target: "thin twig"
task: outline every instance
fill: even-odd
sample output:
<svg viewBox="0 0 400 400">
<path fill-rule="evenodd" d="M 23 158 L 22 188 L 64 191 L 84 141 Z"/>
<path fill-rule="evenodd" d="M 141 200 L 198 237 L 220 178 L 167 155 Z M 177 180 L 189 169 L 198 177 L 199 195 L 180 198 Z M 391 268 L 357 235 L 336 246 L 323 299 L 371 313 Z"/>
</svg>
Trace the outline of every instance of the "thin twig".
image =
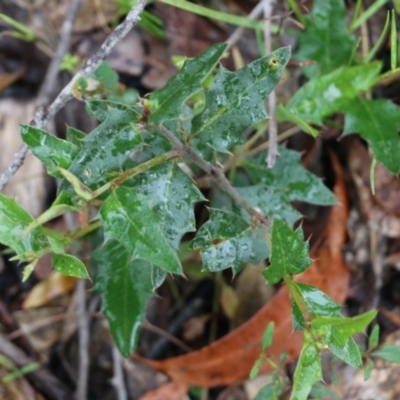
<svg viewBox="0 0 400 400">
<path fill-rule="evenodd" d="M 55 83 L 59 72 L 59 68 L 64 56 L 69 50 L 71 39 L 74 23 L 78 14 L 82 1 L 83 0 L 72 0 L 60 32 L 60 38 L 55 55 L 50 64 L 46 73 L 46 75 L 39 92 L 36 102 L 36 107 L 45 107 L 49 102 L 54 89 Z"/>
<path fill-rule="evenodd" d="M 272 168 L 280 154 L 278 150 L 277 131 L 278 133 L 276 118 L 276 96 L 275 91 L 272 91 L 268 98 L 269 127 L 269 146 L 268 153 L 266 161 L 268 167 Z M 265 42 L 266 54 L 270 54 L 272 50 L 271 20 L 272 10 L 275 0 L 263 0 L 264 20 L 265 18 L 264 27 L 264 36 Z"/>
<path fill-rule="evenodd" d="M 77 385 L 75 396 L 76 400 L 86 400 L 87 396 L 88 379 L 89 371 L 89 325 L 86 313 L 86 280 L 82 279 L 79 279 L 76 288 L 76 294 L 79 338 L 79 361 Z"/>
<path fill-rule="evenodd" d="M 125 385 L 123 370 L 122 365 L 123 367 L 123 360 L 114 342 L 112 342 L 112 356 L 113 360 L 114 374 L 111 382 L 115 389 L 117 394 L 117 400 L 128 400 L 128 397 Z"/>
<path fill-rule="evenodd" d="M 232 48 L 236 42 L 240 39 L 241 34 L 243 33 L 244 29 L 243 27 L 238 27 L 231 35 L 227 40 L 228 45 L 228 49 Z M 254 8 L 250 13 L 247 18 L 252 19 L 257 19 L 261 14 L 263 10 L 263 5 L 261 0 Z"/>
<path fill-rule="evenodd" d="M 26 377 L 37 391 L 44 395 L 48 400 L 71 400 L 72 394 L 66 385 L 57 378 L 48 370 L 43 367 L 39 367 L 38 369 L 26 375 Z M 9 359 L 20 368 L 35 362 L 32 358 L 28 357 L 24 352 L 12 343 L 0 332 L 0 353 Z"/>
<path fill-rule="evenodd" d="M 43 108 L 39 108 L 30 124 L 35 127 L 40 128 L 45 127 L 50 120 L 61 109 L 73 98 L 72 91 L 75 82 L 80 78 L 85 78 L 89 77 L 109 54 L 119 41 L 127 35 L 127 34 L 140 19 L 140 16 L 148 0 L 138 0 L 135 6 L 131 9 L 126 18 L 106 39 L 98 51 L 92 57 L 88 59 L 85 65 L 70 81 L 59 94 L 47 110 L 43 110 Z M 28 148 L 24 143 L 15 154 L 12 161 L 5 171 L 0 177 L 0 192 L 5 186 L 23 163 L 28 150 Z"/>
<path fill-rule="evenodd" d="M 188 157 L 205 172 L 213 177 L 220 189 L 227 193 L 234 201 L 248 212 L 258 222 L 270 226 L 270 223 L 266 217 L 261 214 L 246 201 L 232 186 L 221 168 L 217 167 L 206 161 L 196 153 L 195 153 L 191 147 L 183 143 L 169 131 L 169 130 L 162 126 L 154 126 L 158 131 L 174 145 L 174 147 Z"/>
<path fill-rule="evenodd" d="M 176 337 L 165 330 L 161 328 L 150 323 L 149 321 L 145 320 L 142 324 L 142 328 L 158 335 L 165 338 L 169 341 L 174 344 L 181 349 L 186 352 L 190 352 L 194 350 L 193 349 L 181 340 Z"/>
</svg>

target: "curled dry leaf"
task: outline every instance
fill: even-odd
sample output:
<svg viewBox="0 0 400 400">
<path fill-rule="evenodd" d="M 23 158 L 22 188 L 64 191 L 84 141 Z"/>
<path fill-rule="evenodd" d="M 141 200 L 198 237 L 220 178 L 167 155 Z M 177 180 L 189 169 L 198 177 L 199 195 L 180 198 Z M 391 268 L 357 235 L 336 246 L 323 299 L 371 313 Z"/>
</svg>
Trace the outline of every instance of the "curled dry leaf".
<svg viewBox="0 0 400 400">
<path fill-rule="evenodd" d="M 50 301 L 59 296 L 67 293 L 71 291 L 75 286 L 77 278 L 72 277 L 63 275 L 57 272 L 56 272 L 48 278 L 41 281 L 33 287 L 28 296 L 25 300 L 23 304 L 23 308 L 27 309 L 35 307 L 39 307 L 49 303 Z"/>
<path fill-rule="evenodd" d="M 166 383 L 162 385 L 158 388 L 154 390 L 147 393 L 138 400 L 184 400 L 186 397 L 186 393 L 188 389 L 187 385 L 183 383 L 173 382 L 169 382 L 171 383 Z"/>
<path fill-rule="evenodd" d="M 175 382 L 203 387 L 210 387 L 234 384 L 247 378 L 254 363 L 260 354 L 262 336 L 267 325 L 271 320 L 276 324 L 272 346 L 268 349 L 268 353 L 274 360 L 278 360 L 280 354 L 287 350 L 289 362 L 298 356 L 302 345 L 302 334 L 298 331 L 293 331 L 291 315 L 291 303 L 287 287 L 282 287 L 272 299 L 256 314 L 247 322 L 221 339 L 197 351 L 181 356 L 159 361 L 154 361 L 134 356 L 146 364 L 164 372 Z M 298 277 L 297 281 L 316 286 L 340 303 L 344 301 L 347 295 L 350 274 L 342 256 L 341 248 L 347 237 L 345 225 L 348 215 L 348 203 L 346 189 L 342 170 L 336 156 L 332 154 L 331 159 L 336 175 L 336 182 L 334 190 L 339 202 L 333 207 L 326 230 L 326 239 L 324 243 L 311 257 L 315 260 L 310 268 Z M 265 363 L 260 372 L 269 372 L 271 368 L 269 364 Z"/>
</svg>

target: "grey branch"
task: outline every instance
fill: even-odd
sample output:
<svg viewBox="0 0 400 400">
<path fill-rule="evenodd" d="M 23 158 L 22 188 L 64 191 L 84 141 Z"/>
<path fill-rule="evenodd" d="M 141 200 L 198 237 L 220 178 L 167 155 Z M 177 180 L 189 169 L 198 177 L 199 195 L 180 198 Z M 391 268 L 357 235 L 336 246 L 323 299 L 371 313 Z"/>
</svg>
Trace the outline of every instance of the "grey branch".
<svg viewBox="0 0 400 400">
<path fill-rule="evenodd" d="M 46 106 L 49 102 L 54 89 L 55 83 L 59 72 L 59 68 L 64 56 L 69 50 L 71 39 L 74 23 L 78 14 L 82 1 L 83 0 L 72 0 L 68 10 L 68 12 L 61 28 L 60 38 L 56 52 L 49 66 L 44 80 L 40 89 L 36 103 L 37 108 Z"/>
<path fill-rule="evenodd" d="M 86 280 L 82 279 L 79 279 L 75 291 L 76 295 L 78 323 L 79 329 L 79 360 L 77 386 L 75 396 L 76 400 L 87 400 L 87 390 L 89 371 L 89 322 L 86 313 Z"/>
<path fill-rule="evenodd" d="M 276 161 L 279 156 L 277 136 L 278 132 L 276 118 L 276 96 L 275 91 L 272 91 L 269 96 L 268 100 L 269 126 L 269 146 L 268 153 L 266 161 L 268 167 L 271 168 L 273 167 Z M 265 21 L 264 26 L 264 34 L 266 53 L 270 54 L 272 50 L 271 22 L 272 10 L 275 0 L 262 0 L 263 7 L 264 11 L 264 17 Z"/>
<path fill-rule="evenodd" d="M 85 65 L 71 80 L 64 88 L 50 106 L 45 110 L 39 108 L 30 124 L 40 129 L 45 127 L 50 120 L 54 117 L 57 112 L 65 106 L 67 102 L 73 98 L 72 91 L 75 82 L 81 77 L 85 78 L 89 77 L 109 54 L 119 41 L 124 38 L 131 29 L 139 22 L 141 14 L 148 0 L 139 0 L 136 4 L 130 11 L 123 22 L 108 36 L 100 48 L 92 57 L 88 59 Z M 12 161 L 4 173 L 0 177 L 0 192 L 5 186 L 23 163 L 28 149 L 24 143 L 15 154 Z"/>
<path fill-rule="evenodd" d="M 154 126 L 158 131 L 173 144 L 176 149 L 186 156 L 208 174 L 213 177 L 220 189 L 227 193 L 233 200 L 247 211 L 256 221 L 256 222 L 270 226 L 270 223 L 266 217 L 261 214 L 254 208 L 234 189 L 221 168 L 217 167 L 205 160 L 195 152 L 193 150 L 190 146 L 182 142 L 167 129 L 162 126 Z"/>
<path fill-rule="evenodd" d="M 112 341 L 112 353 L 114 374 L 111 382 L 114 387 L 117 394 L 116 399 L 119 400 L 128 400 L 127 390 L 126 389 L 124 380 L 123 361 L 121 356 L 115 343 Z"/>
</svg>

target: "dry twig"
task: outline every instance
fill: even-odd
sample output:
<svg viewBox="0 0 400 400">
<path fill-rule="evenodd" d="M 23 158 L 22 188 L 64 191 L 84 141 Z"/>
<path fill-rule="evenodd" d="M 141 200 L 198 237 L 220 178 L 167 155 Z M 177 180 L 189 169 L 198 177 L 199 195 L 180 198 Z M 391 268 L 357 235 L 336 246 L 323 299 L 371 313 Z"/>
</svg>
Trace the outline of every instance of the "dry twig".
<svg viewBox="0 0 400 400">
<path fill-rule="evenodd" d="M 173 144 L 175 148 L 188 157 L 205 172 L 213 177 L 220 189 L 227 193 L 235 202 L 243 208 L 260 224 L 264 224 L 270 227 L 270 223 L 267 218 L 250 205 L 232 186 L 221 168 L 215 166 L 202 158 L 189 146 L 185 144 L 172 134 L 169 130 L 162 126 L 154 126 L 158 131 Z"/>
<path fill-rule="evenodd" d="M 73 398 L 71 393 L 67 387 L 46 369 L 42 367 L 26 375 L 26 377 L 37 391 L 44 395 L 49 400 L 70 400 Z M 34 360 L 30 358 L 21 350 L 12 343 L 4 336 L 0 332 L 0 354 L 2 354 L 19 367 L 25 366 L 34 362 Z"/>
<path fill-rule="evenodd" d="M 114 374 L 111 382 L 115 389 L 117 394 L 117 400 L 128 400 L 128 397 L 126 389 L 124 379 L 123 368 L 123 360 L 114 342 L 112 342 L 112 352 L 113 362 Z"/>
<path fill-rule="evenodd" d="M 77 311 L 79 332 L 79 363 L 77 379 L 76 400 L 86 400 L 87 396 L 87 392 L 89 369 L 89 325 L 86 310 L 86 280 L 80 278 L 77 283 L 76 290 Z"/>
<path fill-rule="evenodd" d="M 277 136 L 278 128 L 277 130 L 276 113 L 276 95 L 274 89 L 270 94 L 268 98 L 269 127 L 269 144 L 268 153 L 266 161 L 268 167 L 271 168 L 273 167 L 276 161 L 279 156 Z M 264 26 L 264 35 L 266 51 L 266 54 L 270 54 L 272 50 L 271 22 L 272 9 L 275 0 L 263 0 L 264 17 L 265 21 Z"/>
<path fill-rule="evenodd" d="M 75 82 L 80 78 L 87 78 L 92 74 L 122 38 L 124 38 L 136 23 L 140 20 L 140 16 L 148 0 L 139 0 L 136 4 L 130 11 L 125 19 L 106 39 L 98 51 L 87 61 L 85 65 L 71 80 L 58 95 L 51 105 L 45 111 L 42 107 L 38 109 L 30 125 L 39 128 L 44 128 L 50 120 L 54 117 L 57 112 L 65 106 L 67 102 L 73 98 L 72 91 Z M 15 154 L 12 161 L 5 171 L 0 177 L 0 191 L 3 189 L 23 163 L 28 150 L 28 148 L 24 143 Z"/>
</svg>

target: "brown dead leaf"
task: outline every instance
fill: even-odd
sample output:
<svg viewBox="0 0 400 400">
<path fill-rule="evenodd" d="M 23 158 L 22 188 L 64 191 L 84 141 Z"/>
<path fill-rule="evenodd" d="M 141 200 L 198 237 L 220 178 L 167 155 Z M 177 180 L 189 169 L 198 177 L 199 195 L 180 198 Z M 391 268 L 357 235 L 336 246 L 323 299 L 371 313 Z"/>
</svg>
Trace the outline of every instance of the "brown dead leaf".
<svg viewBox="0 0 400 400">
<path fill-rule="evenodd" d="M 189 386 L 183 383 L 171 382 L 162 385 L 156 389 L 147 393 L 138 400 L 184 400 Z"/>
<path fill-rule="evenodd" d="M 59 296 L 67 293 L 71 291 L 75 286 L 76 282 L 76 278 L 68 276 L 65 276 L 57 272 L 56 272 L 48 278 L 40 282 L 32 288 L 32 289 L 22 305 L 23 309 L 27 309 L 42 306 L 49 303 L 50 301 Z"/>
<path fill-rule="evenodd" d="M 12 84 L 17 80 L 24 74 L 26 70 L 25 68 L 22 68 L 17 71 L 10 73 L 4 73 L 0 74 L 0 93 L 6 88 Z"/>
<path fill-rule="evenodd" d="M 298 331 L 293 332 L 291 313 L 291 302 L 287 287 L 282 287 L 272 299 L 256 314 L 247 322 L 221 339 L 208 346 L 188 354 L 160 361 L 154 361 L 135 356 L 146 364 L 164 372 L 175 382 L 204 387 L 210 387 L 234 384 L 247 378 L 250 370 L 260 353 L 262 336 L 267 325 L 270 321 L 274 321 L 275 325 L 273 344 L 268 350 L 270 357 L 277 361 L 281 353 L 288 351 L 288 361 L 292 360 L 298 356 L 302 345 L 302 334 Z M 310 268 L 298 277 L 297 281 L 316 286 L 330 296 L 337 302 L 342 303 L 347 295 L 350 273 L 342 257 L 341 248 L 347 237 L 345 226 L 348 214 L 348 205 L 346 189 L 342 170 L 336 157 L 332 153 L 331 158 L 336 175 L 336 184 L 334 190 L 339 202 L 333 207 L 326 230 L 327 241 L 311 256 L 314 261 Z M 272 369 L 267 362 L 260 371 L 267 372 Z"/>
</svg>

